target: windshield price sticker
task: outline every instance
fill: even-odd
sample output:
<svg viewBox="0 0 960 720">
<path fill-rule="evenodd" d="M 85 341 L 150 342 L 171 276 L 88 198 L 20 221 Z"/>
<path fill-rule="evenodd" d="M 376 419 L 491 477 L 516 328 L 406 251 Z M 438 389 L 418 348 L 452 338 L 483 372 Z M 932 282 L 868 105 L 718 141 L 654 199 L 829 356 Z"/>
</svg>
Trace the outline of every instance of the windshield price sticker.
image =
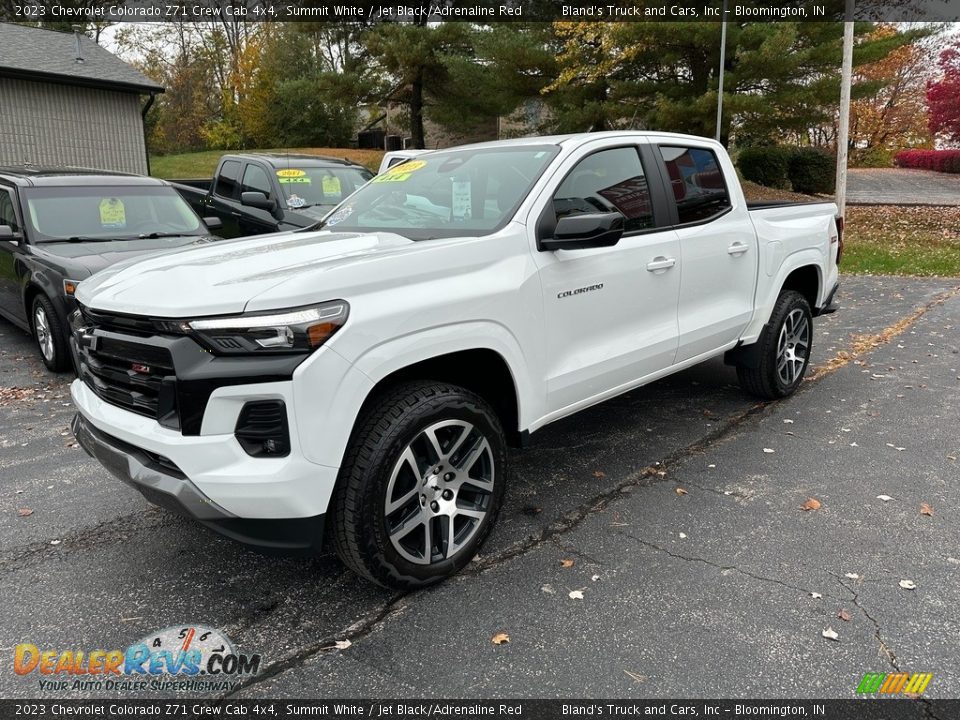
<svg viewBox="0 0 960 720">
<path fill-rule="evenodd" d="M 311 184 L 311 178 L 305 176 L 303 177 L 278 177 L 278 182 L 281 184 Z"/>
<path fill-rule="evenodd" d="M 340 181 L 337 177 L 330 175 L 325 175 L 322 179 L 322 190 L 325 195 L 341 195 L 341 185 Z"/>
<path fill-rule="evenodd" d="M 99 207 L 100 223 L 103 228 L 124 228 L 126 224 L 125 207 L 122 201 L 117 198 L 105 198 L 100 202 Z"/>
<path fill-rule="evenodd" d="M 371 182 L 377 183 L 380 182 L 403 182 L 409 179 L 413 172 L 420 169 L 426 165 L 426 161 L 420 160 L 413 160 L 395 166 L 389 169 L 385 172 L 375 177 Z"/>
<path fill-rule="evenodd" d="M 280 169 L 276 171 L 276 175 L 280 178 L 293 178 L 302 177 L 306 175 L 305 171 L 301 169 L 289 169 Z"/>
</svg>

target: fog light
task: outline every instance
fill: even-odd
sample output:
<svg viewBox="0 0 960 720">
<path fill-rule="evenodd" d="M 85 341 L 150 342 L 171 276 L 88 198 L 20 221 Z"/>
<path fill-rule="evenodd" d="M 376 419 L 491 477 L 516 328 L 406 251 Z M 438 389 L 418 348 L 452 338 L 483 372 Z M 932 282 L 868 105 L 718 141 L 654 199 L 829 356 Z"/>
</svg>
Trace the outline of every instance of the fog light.
<svg viewBox="0 0 960 720">
<path fill-rule="evenodd" d="M 282 400 L 250 401 L 243 406 L 235 428 L 235 436 L 241 446 L 248 455 L 255 457 L 282 457 L 288 455 L 290 451 L 289 432 L 285 404 Z"/>
</svg>

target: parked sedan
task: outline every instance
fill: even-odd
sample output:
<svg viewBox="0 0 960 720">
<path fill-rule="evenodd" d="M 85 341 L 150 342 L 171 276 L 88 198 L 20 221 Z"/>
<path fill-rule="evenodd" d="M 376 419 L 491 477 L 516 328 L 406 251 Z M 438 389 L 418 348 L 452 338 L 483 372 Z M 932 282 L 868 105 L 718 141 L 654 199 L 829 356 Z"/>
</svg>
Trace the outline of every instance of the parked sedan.
<svg viewBox="0 0 960 720">
<path fill-rule="evenodd" d="M 44 364 L 53 371 L 63 371 L 71 367 L 67 316 L 76 308 L 73 296 L 78 283 L 92 274 L 119 261 L 148 253 L 220 239 L 210 234 L 221 225 L 215 217 L 204 222 L 167 182 L 146 177 L 92 170 L 40 168 L 29 166 L 0 167 L 0 314 L 33 335 Z"/>
</svg>

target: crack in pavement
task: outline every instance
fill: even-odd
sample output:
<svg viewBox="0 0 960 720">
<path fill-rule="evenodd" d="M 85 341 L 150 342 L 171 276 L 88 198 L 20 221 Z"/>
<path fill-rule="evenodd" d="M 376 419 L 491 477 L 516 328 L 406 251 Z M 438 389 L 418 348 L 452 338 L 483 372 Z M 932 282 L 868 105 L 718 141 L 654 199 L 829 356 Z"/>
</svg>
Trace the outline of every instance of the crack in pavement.
<svg viewBox="0 0 960 720">
<path fill-rule="evenodd" d="M 880 624 L 870 613 L 859 600 L 859 591 L 851 587 L 840 577 L 835 575 L 839 584 L 852 594 L 851 600 L 854 604 L 872 624 L 874 628 L 874 636 L 879 645 L 879 654 L 885 655 L 888 661 L 894 670 L 900 671 L 895 654 L 886 643 L 883 638 Z"/>
<path fill-rule="evenodd" d="M 336 642 L 347 640 L 352 643 L 369 635 L 389 619 L 403 612 L 407 606 L 399 603 L 410 593 L 398 593 L 382 606 L 358 619 L 344 631 L 331 635 L 302 647 L 281 659 L 267 666 L 265 670 L 256 676 L 240 682 L 238 686 L 226 694 L 219 696 L 217 700 L 224 701 L 241 691 L 270 679 L 298 666 L 317 654 L 337 650 Z"/>
<path fill-rule="evenodd" d="M 148 507 L 140 511 L 124 515 L 81 529 L 74 534 L 59 538 L 58 545 L 52 545 L 50 540 L 42 540 L 11 548 L 0 557 L 0 575 L 11 573 L 34 565 L 41 564 L 49 559 L 63 559 L 78 552 L 114 544 L 128 540 L 131 535 L 147 530 L 162 528 L 184 522 L 182 518 L 154 507 Z"/>
<path fill-rule="evenodd" d="M 667 548 L 647 540 L 642 539 L 624 531 L 620 531 L 616 534 L 627 537 L 648 548 L 665 554 L 676 559 L 688 562 L 698 562 L 722 571 L 733 571 L 758 581 L 777 584 L 783 587 L 809 595 L 815 592 L 807 588 L 802 588 L 783 581 L 777 578 L 760 575 L 741 568 L 735 565 L 725 565 L 697 556 L 689 556 L 674 552 Z M 837 598 L 842 600 L 845 598 Z"/>
</svg>

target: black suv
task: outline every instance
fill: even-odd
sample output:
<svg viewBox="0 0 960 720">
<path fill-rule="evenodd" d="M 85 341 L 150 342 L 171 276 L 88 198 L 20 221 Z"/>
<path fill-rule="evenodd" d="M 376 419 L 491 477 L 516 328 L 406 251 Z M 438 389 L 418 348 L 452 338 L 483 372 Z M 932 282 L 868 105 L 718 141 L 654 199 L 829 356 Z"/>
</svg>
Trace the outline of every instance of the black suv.
<svg viewBox="0 0 960 720">
<path fill-rule="evenodd" d="M 142 176 L 74 168 L 43 168 L 28 165 L 0 168 L 0 314 L 33 335 L 45 365 L 54 372 L 71 368 L 68 316 L 75 308 L 74 293 L 78 282 L 113 264 L 143 254 L 219 239 L 209 233 L 221 225 L 215 217 L 203 221 L 167 182 Z"/>
</svg>

